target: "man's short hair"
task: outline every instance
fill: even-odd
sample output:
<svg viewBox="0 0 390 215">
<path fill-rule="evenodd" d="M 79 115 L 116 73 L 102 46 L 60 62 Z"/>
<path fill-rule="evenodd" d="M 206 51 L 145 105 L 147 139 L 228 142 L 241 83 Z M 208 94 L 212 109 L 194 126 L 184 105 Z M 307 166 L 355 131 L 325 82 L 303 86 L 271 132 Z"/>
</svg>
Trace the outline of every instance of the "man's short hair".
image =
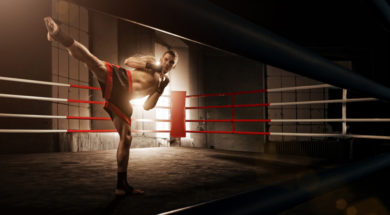
<svg viewBox="0 0 390 215">
<path fill-rule="evenodd" d="M 164 52 L 162 56 L 166 56 L 164 55 L 169 54 L 175 57 L 175 61 L 174 65 L 175 67 L 179 59 L 179 55 L 178 55 L 177 51 L 173 50 L 168 50 Z"/>
</svg>

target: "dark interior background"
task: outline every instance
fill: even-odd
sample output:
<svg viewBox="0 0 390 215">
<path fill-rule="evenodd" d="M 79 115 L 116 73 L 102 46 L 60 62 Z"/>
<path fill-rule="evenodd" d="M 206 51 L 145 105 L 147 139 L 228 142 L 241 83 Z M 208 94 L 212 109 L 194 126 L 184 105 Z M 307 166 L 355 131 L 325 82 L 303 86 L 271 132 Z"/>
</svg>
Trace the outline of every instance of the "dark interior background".
<svg viewBox="0 0 390 215">
<path fill-rule="evenodd" d="M 209 0 L 214 4 L 246 19 L 318 54 L 332 61 L 342 60 L 352 62 L 352 70 L 386 86 L 390 87 L 389 58 L 389 26 L 368 0 L 357 0 L 331 1 L 321 0 L 313 1 L 305 0 L 289 1 L 285 0 L 261 1 L 244 0 L 238 1 Z M 50 45 L 45 39 L 46 31 L 41 18 L 51 13 L 51 0 L 2 0 L 0 4 L 0 22 L 1 76 L 16 77 L 21 77 L 35 80 L 50 81 L 51 58 Z M 13 148 L 12 142 L 25 142 L 15 147 L 31 147 L 28 152 L 55 150 L 55 137 L 48 135 L 31 135 L 23 134 L 12 135 L 0 134 L 0 147 Z M 0 113 L 17 113 L 44 114 L 50 113 L 50 106 L 38 101 L 8 99 L 0 98 Z M 348 104 L 348 117 L 362 117 L 362 112 L 366 112 L 364 117 L 386 117 L 390 107 L 388 103 L 360 103 L 358 104 Z M 0 85 L 1 93 L 47 96 L 51 97 L 51 88 L 43 86 L 35 86 L 2 81 Z M 0 128 L 28 128 L 43 129 L 50 128 L 50 120 L 37 119 L 12 119 L 0 118 Z M 388 126 L 384 123 L 377 126 L 367 126 L 367 123 L 355 123 L 351 129 L 352 134 L 361 132 L 388 134 Z M 204 47 L 205 55 L 214 56 L 217 62 L 221 59 L 230 59 L 230 55 L 217 56 Z M 127 53 L 128 48 L 123 46 L 118 49 L 119 54 L 118 61 L 122 61 L 124 56 L 133 53 Z M 205 83 L 204 92 L 209 93 L 218 88 Z M 241 60 L 235 65 L 235 61 L 231 60 L 228 68 L 232 68 L 247 60 Z M 235 69 L 226 72 L 232 77 L 236 76 Z M 125 30 L 126 23 L 120 22 L 118 28 Z M 351 97 L 362 95 L 355 92 L 350 92 Z M 42 142 L 50 142 L 50 144 L 39 147 Z M 339 98 L 339 94 L 330 95 L 330 97 Z M 330 108 L 329 119 L 333 114 Z M 204 62 L 209 67 L 211 62 Z M 205 82 L 212 81 L 206 78 Z M 378 141 L 382 144 L 387 141 Z M 33 148 L 30 144 L 35 143 Z"/>
</svg>

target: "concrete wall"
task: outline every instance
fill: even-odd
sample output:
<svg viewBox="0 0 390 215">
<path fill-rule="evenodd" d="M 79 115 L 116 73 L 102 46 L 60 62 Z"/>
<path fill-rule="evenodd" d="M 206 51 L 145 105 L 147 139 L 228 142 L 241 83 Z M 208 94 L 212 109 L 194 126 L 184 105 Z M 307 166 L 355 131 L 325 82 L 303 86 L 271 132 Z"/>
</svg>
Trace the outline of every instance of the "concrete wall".
<svg viewBox="0 0 390 215">
<path fill-rule="evenodd" d="M 202 89 L 201 93 L 217 93 L 241 91 L 260 89 L 264 89 L 264 75 L 263 64 L 238 56 L 207 48 L 202 48 L 199 62 L 201 65 L 198 72 L 202 74 L 199 79 L 202 84 Z M 260 135 L 241 135 L 219 134 L 206 134 L 206 145 L 210 148 L 243 151 L 264 152 L 265 137 Z M 251 108 L 235 108 L 235 119 L 261 119 L 265 117 L 265 109 L 262 107 L 255 107 Z M 206 109 L 204 116 L 201 112 L 198 118 L 213 119 L 232 119 L 232 109 L 227 108 L 221 109 Z M 199 98 L 198 104 L 207 106 L 232 104 L 232 96 L 220 96 L 218 97 L 205 97 Z M 235 99 L 235 104 L 245 104 L 264 103 L 264 94 L 249 94 L 247 95 L 238 95 Z M 203 124 L 199 123 L 198 128 L 213 131 L 232 131 L 232 123 L 211 123 Z M 261 123 L 235 123 L 235 127 L 237 131 L 265 131 L 265 126 Z"/>
<path fill-rule="evenodd" d="M 51 1 L 47 0 L 38 1 L 14 0 L 2 0 L 0 3 L 0 40 L 1 76 L 29 79 L 47 81 L 51 81 L 51 52 L 50 44 L 46 39 L 46 31 L 43 22 L 43 17 L 51 14 Z M 36 134 L 6 134 L 2 133 L 0 136 L 0 153 L 33 152 L 45 152 L 53 150 L 55 142 L 52 135 Z M 0 113 L 39 114 L 50 115 L 51 111 L 51 103 L 47 102 L 28 100 L 0 98 Z M 51 97 L 51 88 L 47 86 L 43 86 L 13 82 L 1 81 L 0 86 L 0 93 L 49 97 Z M 1 118 L 0 117 L 0 129 L 51 129 L 51 121 L 47 119 Z"/>
<path fill-rule="evenodd" d="M 114 64 L 118 64 L 118 43 L 117 39 L 118 29 L 117 19 L 109 16 L 94 12 L 90 12 L 90 30 L 91 48 L 91 52 L 100 59 Z M 113 125 L 111 121 L 95 120 L 91 122 L 91 128 L 95 130 L 100 129 L 114 129 Z M 91 116 L 98 117 L 109 117 L 108 113 L 103 109 L 102 105 L 92 105 L 91 112 Z M 91 100 L 100 101 L 104 101 L 101 91 L 91 91 Z M 96 78 L 91 74 L 90 79 L 91 84 L 96 87 L 100 87 Z"/>
<path fill-rule="evenodd" d="M 156 43 L 155 31 L 127 22 L 123 21 L 107 15 L 94 12 L 90 12 L 91 26 L 91 37 L 92 43 L 91 52 L 99 58 L 108 62 L 116 64 L 128 69 L 124 64 L 124 60 L 130 56 L 139 55 L 158 55 L 155 51 L 160 45 L 163 53 L 167 48 Z M 167 146 L 168 140 L 158 139 L 154 133 L 133 133 L 132 147 L 150 147 Z M 155 119 L 156 115 L 155 110 L 146 111 L 141 107 L 133 106 L 133 113 L 132 118 L 137 119 Z M 138 122 L 134 121 L 132 124 L 132 129 L 139 130 L 155 130 L 155 124 L 147 122 Z M 92 121 L 92 129 L 115 129 L 111 121 Z M 101 106 L 95 105 L 92 109 L 92 116 L 102 117 L 110 117 Z M 103 101 L 101 92 L 93 92 L 92 100 Z M 110 146 L 105 146 L 113 149 L 117 147 L 117 144 L 110 144 L 111 141 L 107 141 Z M 95 86 L 99 86 L 95 78 L 90 78 Z M 91 141 L 91 137 L 88 138 L 83 139 L 85 141 Z M 116 136 L 116 134 L 108 134 L 112 136 Z M 95 141 L 99 142 L 99 139 Z"/>
<path fill-rule="evenodd" d="M 268 119 L 323 119 L 327 118 L 328 110 L 328 104 L 314 104 L 312 105 L 299 105 L 277 106 L 270 106 L 268 109 Z M 290 87 L 299 86 L 305 86 L 323 84 L 323 83 L 292 73 L 271 66 L 267 66 L 267 88 L 269 89 Z M 267 98 L 269 103 L 305 101 L 325 100 L 328 99 L 328 88 L 320 88 L 318 89 L 302 90 L 279 92 L 272 92 L 267 94 Z M 325 123 L 271 123 L 269 126 L 269 132 L 280 132 L 303 133 L 332 133 L 332 129 Z M 275 142 L 290 142 L 303 141 L 322 140 L 327 139 L 322 137 L 305 137 L 283 136 L 270 136 L 268 141 Z"/>
<path fill-rule="evenodd" d="M 321 148 L 325 149 L 336 148 L 330 142 L 327 147 L 321 143 L 329 138 L 304 136 L 300 137 L 292 136 L 282 136 L 272 135 L 268 137 L 266 152 L 271 153 L 311 153 L 316 152 L 320 154 Z M 269 119 L 322 119 L 328 118 L 328 104 L 313 104 L 311 105 L 300 105 L 272 106 L 268 107 L 267 114 Z M 277 68 L 271 66 L 267 66 L 267 88 L 269 89 L 323 84 L 323 83 Z M 329 88 L 320 88 L 318 89 L 300 90 L 280 92 L 271 92 L 267 94 L 268 103 L 323 100 L 329 99 Z M 316 122 L 310 123 L 297 122 L 287 123 L 277 123 L 273 122 L 268 125 L 268 130 L 271 132 L 296 133 L 332 133 L 334 132 L 329 123 Z M 309 142 L 313 144 L 304 144 Z M 339 112 L 341 111 L 341 105 Z M 323 150 L 323 154 L 326 150 Z"/>
<path fill-rule="evenodd" d="M 205 74 L 203 71 L 203 56 L 202 47 L 195 44 L 189 44 L 189 59 L 191 59 L 189 62 L 189 68 L 190 84 L 186 94 L 191 95 L 204 94 L 205 92 L 203 82 L 202 80 Z M 208 147 L 207 142 L 207 134 L 192 133 L 190 134 L 192 141 L 184 140 L 181 141 L 182 146 L 195 147 Z M 206 119 L 206 109 L 199 109 L 197 110 L 188 110 L 187 119 L 198 119 L 202 120 Z M 197 106 L 205 106 L 205 102 L 203 98 L 190 98 L 186 100 L 186 106 L 196 107 Z M 206 123 L 203 122 L 199 123 L 189 123 L 189 130 L 201 131 L 206 130 Z"/>
<path fill-rule="evenodd" d="M 101 14 L 91 13 L 91 28 L 92 52 L 101 58 L 123 66 L 124 59 L 135 54 L 160 56 L 163 51 L 170 48 L 176 49 L 181 57 L 178 67 L 169 74 L 171 81 L 169 86 L 170 90 L 186 90 L 189 95 L 194 94 L 227 92 L 258 89 L 318 84 L 319 82 L 272 67 L 267 67 L 267 77 L 262 63 L 249 60 L 244 58 L 208 48 L 123 21 Z M 281 152 L 292 153 L 310 151 L 321 153 L 336 151 L 342 151 L 344 146 L 337 143 L 321 144 L 326 138 L 270 136 L 268 144 L 264 136 L 206 134 L 189 134 L 189 138 L 183 138 L 181 142 L 182 146 L 215 148 L 241 151 L 272 152 Z M 339 111 L 339 107 L 334 105 L 308 105 L 304 106 L 286 106 L 269 108 L 267 112 L 265 108 L 237 108 L 235 112 L 236 118 L 330 118 L 338 117 L 334 110 Z M 285 102 L 299 100 L 319 100 L 329 98 L 340 98 L 340 94 L 325 89 L 316 89 L 297 92 L 274 93 L 268 95 L 268 102 Z M 338 131 L 341 124 L 323 123 L 270 124 L 269 130 L 274 131 L 306 133 L 320 133 Z M 379 63 L 373 63 L 372 68 L 366 66 L 368 76 L 375 77 L 372 69 L 388 68 L 383 56 L 388 56 L 387 52 L 380 42 L 374 42 L 371 47 L 370 61 Z M 214 110 L 192 110 L 187 112 L 188 119 L 231 119 L 231 109 L 216 109 Z M 156 134 L 152 133 L 134 134 L 133 146 L 162 146 L 158 141 L 166 143 L 167 139 L 156 138 Z M 187 106 L 199 106 L 231 104 L 231 97 L 215 97 L 213 98 L 196 98 L 187 100 Z M 190 123 L 188 130 L 231 130 L 231 123 Z M 238 96 L 235 104 L 262 103 L 267 102 L 263 94 Z M 236 123 L 236 129 L 242 131 L 267 131 L 266 125 L 262 123 Z M 155 119 L 157 110 L 145 111 L 140 108 L 134 108 L 133 118 Z M 94 121 L 92 125 L 93 129 L 113 129 L 111 122 Z M 155 124 L 151 123 L 138 122 L 133 124 L 133 129 L 156 129 Z M 99 106 L 94 106 L 92 110 L 92 116 L 108 116 Z M 100 93 L 93 94 L 94 101 L 101 99 Z M 325 51 L 327 55 L 336 51 Z M 354 69 L 360 70 L 365 67 L 360 66 Z M 341 60 L 349 60 L 347 55 Z M 355 59 L 356 65 L 361 63 Z M 308 144 L 311 140 L 315 144 Z M 381 38 L 382 42 L 388 39 Z"/>
<path fill-rule="evenodd" d="M 155 56 L 155 34 L 154 30 L 149 29 L 127 22 L 118 20 L 118 51 L 119 65 L 120 65 L 126 68 L 124 64 L 125 59 L 131 56 L 140 55 L 148 55 Z M 133 136 L 132 147 L 152 147 L 156 146 L 157 141 L 154 133 L 133 133 L 132 136 Z M 155 119 L 155 110 L 149 111 L 143 110 L 142 104 L 139 106 L 133 105 L 133 113 L 132 118 L 137 119 Z M 155 123 L 135 121 L 132 124 L 132 129 L 139 130 L 155 130 Z"/>
<path fill-rule="evenodd" d="M 269 136 L 265 152 L 272 153 L 305 154 L 307 155 L 340 159 L 344 159 L 359 153 L 368 154 L 375 150 L 378 141 L 372 140 L 368 142 L 363 139 L 346 139 L 323 137 Z M 268 109 L 268 118 L 273 119 L 340 119 L 342 116 L 342 106 L 339 102 L 334 104 L 293 105 L 285 106 L 270 106 Z M 325 88 L 323 89 L 300 90 L 294 91 L 268 93 L 267 98 L 269 103 L 278 102 L 309 101 L 315 100 L 342 99 L 342 89 L 337 89 Z M 311 123 L 296 122 L 292 123 L 269 123 L 269 132 L 315 133 L 342 133 L 342 128 L 341 123 L 329 123 L 315 122 Z M 273 67 L 267 65 L 267 88 L 271 89 L 275 88 L 310 85 L 323 84 L 323 83 L 301 76 Z M 380 106 L 373 108 L 372 103 L 349 103 L 347 106 L 347 118 L 356 118 L 384 117 L 383 112 L 379 111 L 368 112 L 361 110 L 368 109 L 380 109 L 384 107 Z M 347 123 L 347 133 L 352 133 L 369 134 L 374 130 L 380 135 L 388 135 L 388 131 L 384 129 L 386 125 L 371 123 L 369 127 L 367 123 L 352 123 Z M 352 61 L 339 60 L 334 62 L 348 69 L 353 69 Z M 366 96 L 355 92 L 348 92 L 348 98 L 359 97 L 364 97 Z M 351 148 L 352 144 L 358 143 L 359 149 Z M 361 124 L 365 124 L 364 127 L 358 128 Z M 359 143 L 366 142 L 364 147 Z"/>
<path fill-rule="evenodd" d="M 62 31 L 67 33 L 91 50 L 91 52 L 103 60 L 113 63 L 122 65 L 124 58 L 136 53 L 147 54 L 154 54 L 154 31 L 120 21 L 115 18 L 97 13 L 90 12 L 83 8 L 62 0 L 32 1 L 16 0 L 18 1 L 1 1 L 1 27 L 8 30 L 2 32 L 1 50 L 12 50 L 6 54 L 2 54 L 3 66 L 2 76 L 84 85 L 97 85 L 96 81 L 85 65 L 69 55 L 65 48 L 56 42 L 51 43 L 46 40 L 46 30 L 43 23 L 43 17 L 51 16 L 60 22 Z M 112 149 L 116 148 L 118 143 L 117 134 L 95 133 L 84 134 L 80 133 L 74 133 L 68 134 L 62 133 L 60 134 L 0 134 L 0 153 L 31 152 L 82 151 Z M 101 105 L 94 105 L 71 103 L 55 103 L 29 100 L 9 99 L 1 98 L 0 113 L 11 113 L 74 116 L 99 116 L 108 117 L 107 113 L 102 109 Z M 61 87 L 54 87 L 7 82 L 3 82 L 0 86 L 1 93 L 3 93 L 84 100 L 93 100 L 102 101 L 101 92 L 90 90 Z M 0 128 L 19 129 L 113 129 L 112 121 L 69 120 L 63 119 L 38 119 L 0 118 Z M 167 146 L 167 141 L 148 138 L 141 138 L 135 137 L 133 141 L 133 147 L 160 146 Z M 26 39 L 27 31 L 29 37 Z M 13 20 L 12 24 L 8 20 Z M 148 36 L 149 40 L 145 40 Z"/>
<path fill-rule="evenodd" d="M 258 89 L 313 84 L 317 82 L 268 66 L 266 84 L 263 64 L 234 55 L 215 50 L 126 22 L 107 15 L 89 11 L 74 4 L 58 0 L 1 0 L 0 5 L 0 13 L 2 76 L 85 85 L 97 85 L 96 80 L 83 64 L 68 55 L 65 49 L 57 43 L 49 43 L 46 39 L 46 31 L 42 19 L 49 14 L 61 22 L 62 29 L 90 49 L 92 53 L 104 60 L 123 66 L 123 59 L 135 54 L 160 56 L 165 49 L 173 48 L 179 52 L 180 60 L 178 68 L 170 73 L 171 82 L 169 86 L 171 90 L 186 90 L 189 95 L 195 94 L 229 92 Z M 118 137 L 114 134 L 0 134 L 0 153 L 25 152 L 79 151 L 116 148 Z M 336 49 L 320 47 L 321 51 L 312 50 L 330 59 L 337 60 L 352 60 L 352 69 L 385 84 L 389 81 L 389 73 L 382 72 L 388 70 L 389 38 L 383 34 L 378 38 L 370 38 L 371 42 L 361 49 L 352 50 L 353 53 L 344 53 L 342 48 Z M 87 116 L 109 116 L 100 105 L 53 103 L 39 101 L 1 98 L 0 113 Z M 182 140 L 182 146 L 203 147 L 232 150 L 261 152 L 266 151 L 275 152 L 279 146 L 266 144 L 265 136 L 207 134 L 190 134 L 188 138 Z M 331 105 L 312 105 L 312 106 L 272 108 L 266 114 L 264 108 L 236 108 L 235 118 L 330 118 L 337 117 L 332 110 L 339 110 Z M 7 82 L 2 81 L 0 88 L 1 93 L 103 101 L 101 92 L 79 89 L 74 89 Z M 114 129 L 111 121 L 96 121 L 0 118 L 0 128 L 13 129 Z M 330 98 L 340 98 L 338 93 L 318 89 L 299 93 L 284 93 L 268 95 L 268 102 Z M 288 132 L 331 132 L 339 129 L 339 124 L 272 124 L 269 130 Z M 188 119 L 231 119 L 231 109 L 205 109 L 188 111 Z M 160 146 L 167 146 L 169 138 L 156 138 L 155 134 L 134 134 L 133 147 Z M 231 97 L 189 98 L 186 105 L 191 106 L 223 105 L 231 104 Z M 189 123 L 189 130 L 231 130 L 231 123 Z M 355 133 L 363 131 L 388 135 L 388 124 L 384 123 L 379 126 L 368 126 L 361 124 L 354 124 L 350 129 Z M 262 103 L 266 102 L 263 94 L 256 94 L 248 96 L 237 96 L 235 104 Z M 265 123 L 236 123 L 236 131 L 266 131 Z M 269 142 L 286 143 L 297 143 L 324 139 L 318 138 L 271 137 Z M 362 117 L 361 109 L 371 110 L 372 104 L 350 104 L 347 109 L 350 117 Z M 380 104 L 365 117 L 387 117 L 388 104 Z M 135 109 L 133 118 L 156 118 L 156 110 L 146 111 Z M 141 122 L 133 124 L 133 129 L 155 129 L 155 124 Z M 290 152 L 300 151 L 295 147 L 326 147 L 312 144 L 306 145 L 299 145 L 284 150 Z M 334 151 L 339 149 L 330 147 Z"/>
<path fill-rule="evenodd" d="M 84 8 L 74 4 L 59 0 L 52 0 L 52 17 L 60 22 L 61 22 L 61 30 L 69 35 L 89 49 L 89 26 L 88 11 Z M 67 50 L 62 45 L 57 42 L 51 42 L 52 68 L 52 81 L 55 82 L 89 86 L 89 72 L 85 64 L 69 55 Z M 81 116 L 90 117 L 90 105 L 83 103 L 52 103 L 52 115 L 71 116 Z M 89 100 L 90 93 L 88 89 L 83 89 L 62 87 L 52 86 L 52 97 L 57 98 L 66 98 L 80 100 Z M 91 128 L 89 120 L 82 120 L 52 119 L 52 129 L 89 129 Z"/>
</svg>

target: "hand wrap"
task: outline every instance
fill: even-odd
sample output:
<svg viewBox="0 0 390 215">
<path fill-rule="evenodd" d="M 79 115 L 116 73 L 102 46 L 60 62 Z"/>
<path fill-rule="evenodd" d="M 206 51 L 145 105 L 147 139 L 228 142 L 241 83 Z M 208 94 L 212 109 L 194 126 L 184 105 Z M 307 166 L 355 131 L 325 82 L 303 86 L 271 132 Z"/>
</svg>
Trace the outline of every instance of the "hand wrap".
<svg viewBox="0 0 390 215">
<path fill-rule="evenodd" d="M 156 88 L 156 92 L 160 93 L 158 94 L 163 94 L 163 92 L 165 88 L 168 84 L 169 82 L 169 78 L 166 76 L 164 76 L 159 83 L 158 87 Z"/>
<path fill-rule="evenodd" d="M 162 66 L 160 65 L 150 63 L 146 63 L 146 64 L 145 68 L 148 69 L 149 69 L 155 72 L 162 73 Z"/>
</svg>

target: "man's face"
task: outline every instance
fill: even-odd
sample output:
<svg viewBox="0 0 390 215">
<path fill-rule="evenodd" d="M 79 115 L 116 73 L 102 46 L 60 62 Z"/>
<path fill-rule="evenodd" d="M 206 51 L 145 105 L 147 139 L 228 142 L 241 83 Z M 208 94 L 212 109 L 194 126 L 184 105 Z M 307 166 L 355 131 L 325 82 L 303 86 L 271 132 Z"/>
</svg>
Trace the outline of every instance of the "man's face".
<svg viewBox="0 0 390 215">
<path fill-rule="evenodd" d="M 168 53 L 167 53 L 160 59 L 161 67 L 162 65 L 162 70 L 164 74 L 168 72 L 172 69 L 174 68 L 175 61 L 175 57 Z"/>
</svg>

